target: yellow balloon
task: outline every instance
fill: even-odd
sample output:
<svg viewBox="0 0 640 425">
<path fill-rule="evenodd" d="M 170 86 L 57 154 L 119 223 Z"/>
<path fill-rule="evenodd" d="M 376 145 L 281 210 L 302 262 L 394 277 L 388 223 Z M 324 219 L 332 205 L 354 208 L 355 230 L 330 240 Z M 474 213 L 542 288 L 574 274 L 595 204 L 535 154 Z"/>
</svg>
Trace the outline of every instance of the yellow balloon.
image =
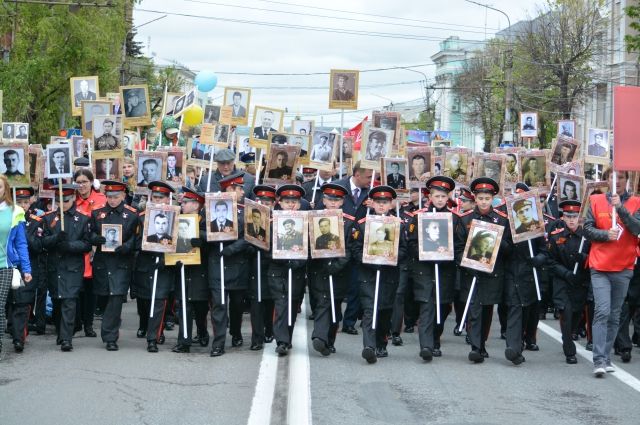
<svg viewBox="0 0 640 425">
<path fill-rule="evenodd" d="M 188 126 L 193 126 L 197 125 L 202 124 L 204 117 L 204 110 L 198 105 L 195 104 L 186 109 L 183 115 L 184 124 Z"/>
</svg>

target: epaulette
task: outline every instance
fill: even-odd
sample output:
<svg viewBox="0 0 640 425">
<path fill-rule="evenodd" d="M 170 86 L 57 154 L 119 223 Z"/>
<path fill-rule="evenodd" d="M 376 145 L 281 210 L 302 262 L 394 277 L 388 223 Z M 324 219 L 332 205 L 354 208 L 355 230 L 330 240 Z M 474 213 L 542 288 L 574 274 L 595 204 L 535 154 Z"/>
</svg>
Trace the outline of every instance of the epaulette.
<svg viewBox="0 0 640 425">
<path fill-rule="evenodd" d="M 507 214 L 495 209 L 495 207 L 493 211 L 504 218 L 505 218 L 509 219 L 508 218 Z"/>
<path fill-rule="evenodd" d="M 417 211 L 404 211 L 403 214 L 409 217 L 415 217 L 419 212 L 419 210 L 415 210 Z"/>
<path fill-rule="evenodd" d="M 125 204 L 124 207 L 125 208 L 135 213 L 137 213 L 137 210 L 129 205 Z"/>
<path fill-rule="evenodd" d="M 473 209 L 472 209 L 465 212 L 453 212 L 460 217 L 463 217 L 468 215 L 472 213 L 473 211 Z"/>
<path fill-rule="evenodd" d="M 551 220 L 556 220 L 556 218 L 549 214 L 545 213 L 544 212 L 543 216 L 546 217 Z"/>
<path fill-rule="evenodd" d="M 141 210 L 138 214 L 138 216 L 144 216 L 146 214 L 146 210 L 142 211 Z"/>
<path fill-rule="evenodd" d="M 356 222 L 359 223 L 357 224 L 361 224 L 364 223 L 367 219 L 366 215 L 365 217 L 364 217 Z"/>
<path fill-rule="evenodd" d="M 551 232 L 550 235 L 555 235 L 560 233 L 564 231 L 566 229 L 562 228 L 557 228 L 557 229 Z"/>
<path fill-rule="evenodd" d="M 36 215 L 32 214 L 30 214 L 29 218 L 36 221 L 41 222 L 42 220 L 42 218 Z"/>
<path fill-rule="evenodd" d="M 343 217 L 346 218 L 351 221 L 355 221 L 355 217 L 351 215 L 347 214 L 343 212 Z"/>
</svg>

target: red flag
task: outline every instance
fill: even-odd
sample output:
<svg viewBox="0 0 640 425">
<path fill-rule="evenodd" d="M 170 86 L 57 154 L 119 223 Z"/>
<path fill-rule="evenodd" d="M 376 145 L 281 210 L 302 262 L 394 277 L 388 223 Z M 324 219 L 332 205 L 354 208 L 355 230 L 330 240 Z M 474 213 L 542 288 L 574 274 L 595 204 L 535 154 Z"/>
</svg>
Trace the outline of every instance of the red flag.
<svg viewBox="0 0 640 425">
<path fill-rule="evenodd" d="M 363 123 L 368 120 L 368 116 L 364 116 L 366 117 L 358 124 L 349 130 L 346 130 L 343 135 L 346 137 L 354 137 L 355 139 L 353 145 L 353 150 L 359 151 L 361 147 L 362 131 Z"/>
<path fill-rule="evenodd" d="M 614 167 L 616 170 L 635 171 L 640 171 L 640 149 L 638 149 L 640 142 L 640 127 L 638 124 L 638 111 L 640 111 L 640 87 L 618 86 L 614 88 L 614 121 L 613 125 L 614 149 L 613 148 Z"/>
</svg>

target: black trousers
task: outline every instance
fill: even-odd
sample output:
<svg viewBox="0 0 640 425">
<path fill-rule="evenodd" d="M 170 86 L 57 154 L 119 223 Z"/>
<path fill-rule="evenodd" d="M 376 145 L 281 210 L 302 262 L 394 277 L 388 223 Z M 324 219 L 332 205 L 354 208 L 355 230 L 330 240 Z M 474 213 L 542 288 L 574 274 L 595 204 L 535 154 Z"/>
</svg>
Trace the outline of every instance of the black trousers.
<svg viewBox="0 0 640 425">
<path fill-rule="evenodd" d="M 138 297 L 136 299 L 137 313 L 139 317 L 139 325 L 138 329 L 146 332 L 148 327 L 149 316 L 150 308 L 151 303 L 149 299 L 143 299 Z"/>
<path fill-rule="evenodd" d="M 270 299 L 263 299 L 259 303 L 256 296 L 255 298 L 251 298 L 250 311 L 250 317 L 252 329 L 252 344 L 263 344 L 265 336 L 273 337 L 273 325 L 274 305 L 274 301 Z"/>
<path fill-rule="evenodd" d="M 289 316 L 288 311 L 288 302 L 287 297 L 279 297 L 274 300 L 274 312 L 273 335 L 277 343 L 282 343 L 291 344 L 291 340 L 298 312 L 298 308 L 301 304 L 301 300 L 293 299 L 292 297 L 291 314 L 291 326 L 288 325 L 288 320 Z"/>
<path fill-rule="evenodd" d="M 33 309 L 33 322 L 37 330 L 45 331 L 46 325 L 46 306 L 47 288 L 36 288 L 34 311 Z"/>
<path fill-rule="evenodd" d="M 119 332 L 122 320 L 121 319 L 122 307 L 125 295 L 111 295 L 109 296 L 99 297 L 102 299 L 106 299 L 106 304 L 103 311 L 103 315 L 101 327 L 101 337 L 103 342 L 117 342 L 119 336 Z"/>
<path fill-rule="evenodd" d="M 376 321 L 376 330 L 372 329 L 373 321 L 373 305 L 369 308 L 365 308 L 363 314 L 362 322 L 363 340 L 363 347 L 380 348 L 387 347 L 387 336 L 390 330 L 391 322 L 392 308 L 386 309 L 378 309 Z"/>
<path fill-rule="evenodd" d="M 351 278 L 349 283 L 349 287 L 346 300 L 347 304 L 343 317 L 343 327 L 355 326 L 356 322 L 362 311 L 362 307 L 360 301 L 360 285 L 356 268 L 354 267 L 352 270 Z"/>
<path fill-rule="evenodd" d="M 10 314 L 10 320 L 12 324 L 11 329 L 12 338 L 14 343 L 18 341 L 24 343 L 27 334 L 27 330 L 28 320 L 30 314 L 31 308 L 31 304 L 13 304 L 8 311 Z"/>
<path fill-rule="evenodd" d="M 83 287 L 79 295 L 77 306 L 76 322 L 81 323 L 85 330 L 92 329 L 93 327 L 93 322 L 96 305 L 96 297 L 93 291 L 93 278 L 84 278 Z"/>
<path fill-rule="evenodd" d="M 507 304 L 505 303 L 499 303 L 497 309 L 500 326 L 500 333 L 502 334 L 506 333 L 507 325 L 507 319 L 509 308 Z"/>
<path fill-rule="evenodd" d="M 150 313 L 151 304 L 149 299 L 149 308 L 147 311 L 148 322 L 147 333 L 146 337 L 148 341 L 158 341 L 163 333 L 164 327 L 164 318 L 167 307 L 167 299 L 155 299 L 153 317 L 148 317 Z"/>
<path fill-rule="evenodd" d="M 523 339 L 526 344 L 537 344 L 537 329 L 539 321 L 539 304 L 537 301 L 532 304 L 523 308 Z"/>
<path fill-rule="evenodd" d="M 209 308 L 208 301 L 204 300 L 198 301 L 187 301 L 186 306 L 186 318 L 183 317 L 182 300 L 177 300 L 176 307 L 180 325 L 178 329 L 178 343 L 184 345 L 192 345 L 192 339 L 193 319 L 195 318 L 198 336 L 202 336 L 206 333 L 207 325 L 206 321 Z M 183 327 L 186 322 L 187 329 L 187 338 L 184 337 L 184 331 Z"/>
<path fill-rule="evenodd" d="M 513 305 L 508 307 L 506 337 L 506 346 L 514 350 L 520 354 L 522 351 L 522 334 L 523 326 L 524 308 L 520 305 Z"/>
<path fill-rule="evenodd" d="M 336 321 L 332 322 L 331 303 L 331 299 L 330 295 L 320 294 L 322 295 L 316 295 L 316 310 L 313 312 L 315 317 L 312 338 L 318 338 L 330 345 L 334 344 L 339 322 L 342 320 L 342 313 L 341 309 L 342 299 L 334 299 Z"/>
<path fill-rule="evenodd" d="M 242 337 L 241 332 L 241 326 L 243 310 L 243 302 L 245 290 L 225 290 L 225 304 L 223 305 L 221 301 L 221 292 L 219 289 L 211 290 L 212 307 L 211 310 L 211 320 L 213 328 L 213 338 L 212 347 L 224 347 L 226 338 L 227 327 L 229 327 L 229 332 L 232 337 Z"/>
<path fill-rule="evenodd" d="M 562 336 L 562 345 L 565 356 L 576 356 L 576 347 L 571 335 L 574 334 L 581 316 L 582 312 L 579 305 L 576 312 L 570 302 L 565 302 L 565 308 L 560 313 L 560 328 Z"/>
<path fill-rule="evenodd" d="M 434 336 L 435 314 L 435 305 L 431 302 L 419 302 L 419 308 L 418 331 L 419 336 L 420 348 L 425 348 L 434 349 Z"/>
<path fill-rule="evenodd" d="M 440 304 L 440 313 L 441 315 L 440 320 L 440 324 L 435 323 L 434 347 L 439 349 L 441 345 L 440 340 L 442 335 L 444 331 L 444 325 L 447 318 L 452 310 L 452 304 Z M 434 311 L 434 314 L 438 313 Z"/>
<path fill-rule="evenodd" d="M 614 344 L 615 348 L 620 351 L 631 351 L 633 346 L 632 339 L 629 332 L 629 326 L 632 322 L 634 327 L 634 332 L 640 330 L 640 309 L 635 306 L 631 306 L 625 301 L 622 306 L 619 329 Z"/>
<path fill-rule="evenodd" d="M 73 337 L 75 324 L 77 305 L 77 298 L 65 298 L 61 299 L 53 299 L 53 315 L 58 337 L 58 340 L 71 342 Z"/>
<path fill-rule="evenodd" d="M 468 310 L 467 333 L 471 342 L 472 349 L 484 349 L 490 330 L 493 314 L 494 305 L 482 305 L 476 300 L 473 298 Z M 522 335 L 520 331 L 518 335 Z"/>
</svg>

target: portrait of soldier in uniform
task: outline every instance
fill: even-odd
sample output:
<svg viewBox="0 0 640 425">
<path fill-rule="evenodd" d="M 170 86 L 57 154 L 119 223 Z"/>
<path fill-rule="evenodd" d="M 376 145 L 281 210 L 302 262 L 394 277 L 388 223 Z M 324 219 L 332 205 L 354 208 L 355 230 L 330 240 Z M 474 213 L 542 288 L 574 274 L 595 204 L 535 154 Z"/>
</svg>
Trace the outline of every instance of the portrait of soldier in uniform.
<svg viewBox="0 0 640 425">
<path fill-rule="evenodd" d="M 278 240 L 277 249 L 286 251 L 291 250 L 297 251 L 303 249 L 303 235 L 301 231 L 303 226 L 303 222 L 302 218 L 297 219 L 289 218 L 283 221 L 279 230 L 278 231 Z"/>
<path fill-rule="evenodd" d="M 332 224 L 331 219 L 327 217 L 323 217 L 316 221 L 320 231 L 320 236 L 317 237 L 315 241 L 315 249 L 339 249 L 341 246 L 341 240 L 339 236 L 331 232 Z"/>
</svg>

